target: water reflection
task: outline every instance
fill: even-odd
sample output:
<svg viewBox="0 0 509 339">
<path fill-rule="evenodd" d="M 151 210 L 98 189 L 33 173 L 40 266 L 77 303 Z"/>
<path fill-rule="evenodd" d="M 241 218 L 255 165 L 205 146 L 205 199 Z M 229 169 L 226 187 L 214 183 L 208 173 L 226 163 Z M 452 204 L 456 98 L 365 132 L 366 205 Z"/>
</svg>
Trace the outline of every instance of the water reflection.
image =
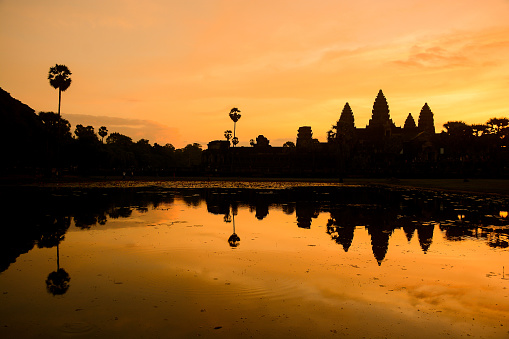
<svg viewBox="0 0 509 339">
<path fill-rule="evenodd" d="M 58 295 L 62 295 L 66 293 L 69 288 L 70 279 L 70 275 L 64 269 L 60 267 L 60 263 L 59 244 L 57 244 L 57 270 L 50 273 L 45 281 L 46 283 L 47 292 L 55 296 Z"/>
<path fill-rule="evenodd" d="M 232 224 L 232 232 L 227 243 L 234 248 L 239 246 L 240 238 L 236 232 L 235 218 L 239 208 L 248 208 L 257 220 L 262 220 L 268 216 L 271 209 L 279 209 L 288 215 L 295 215 L 296 227 L 310 230 L 314 220 L 322 213 L 330 215 L 324 232 L 346 252 L 351 249 L 356 229 L 363 227 L 371 238 L 371 248 L 376 262 L 381 266 L 387 255 L 391 237 L 396 229 L 402 229 L 409 243 L 416 233 L 421 250 L 425 253 L 433 246 L 434 229 L 437 224 L 447 240 L 456 242 L 471 238 L 483 240 L 489 247 L 501 249 L 509 247 L 509 230 L 507 216 L 507 198 L 493 196 L 477 196 L 426 191 L 394 190 L 377 187 L 298 187 L 289 189 L 227 189 L 213 188 L 173 189 L 151 188 L 107 189 L 18 189 L 12 192 L 4 192 L 9 198 L 5 206 L 7 223 L 14 226 L 4 230 L 7 234 L 3 239 L 1 249 L 0 272 L 5 271 L 21 254 L 29 251 L 36 245 L 40 248 L 58 248 L 70 226 L 72 218 L 76 227 L 83 229 L 106 227 L 109 219 L 129 218 L 134 211 L 145 213 L 162 205 L 172 205 L 176 199 L 183 200 L 188 207 L 195 208 L 205 203 L 209 213 L 224 216 L 224 222 Z M 57 270 L 48 276 L 48 290 L 55 294 L 66 293 L 70 277 L 60 268 L 57 254 Z M 31 209 L 27 214 L 25 208 Z"/>
</svg>

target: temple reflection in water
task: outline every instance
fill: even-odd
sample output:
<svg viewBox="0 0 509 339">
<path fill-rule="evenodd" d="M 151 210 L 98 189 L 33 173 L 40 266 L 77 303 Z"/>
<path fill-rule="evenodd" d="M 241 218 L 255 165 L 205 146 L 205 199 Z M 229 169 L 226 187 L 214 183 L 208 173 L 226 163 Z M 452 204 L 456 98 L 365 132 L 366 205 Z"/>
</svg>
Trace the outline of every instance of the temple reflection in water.
<svg viewBox="0 0 509 339">
<path fill-rule="evenodd" d="M 72 219 L 77 228 L 87 229 L 107 225 L 109 219 L 129 218 L 134 210 L 144 213 L 161 205 L 171 205 L 180 198 L 188 207 L 197 207 L 205 203 L 209 213 L 224 216 L 224 221 L 232 225 L 232 232 L 227 241 L 232 248 L 240 246 L 241 232 L 234 222 L 239 209 L 247 209 L 254 214 L 254 218 L 262 220 L 270 214 L 271 210 L 278 209 L 288 215 L 295 215 L 296 228 L 309 229 L 314 226 L 313 220 L 323 213 L 329 214 L 328 223 L 323 226 L 326 234 L 346 252 L 351 249 L 355 233 L 363 229 L 370 235 L 373 255 L 378 265 L 382 264 L 388 252 L 391 236 L 396 229 L 402 229 L 410 242 L 415 235 L 424 254 L 432 247 L 435 225 L 439 227 L 448 241 L 460 241 L 468 237 L 482 239 L 492 248 L 505 248 L 509 246 L 509 231 L 507 215 L 507 201 L 503 198 L 424 191 L 400 190 L 378 187 L 298 187 L 286 189 L 196 188 L 187 189 L 141 188 L 107 189 L 60 189 L 56 191 L 48 189 L 20 189 L 10 193 L 6 209 L 7 225 L 17 226 L 6 229 L 2 239 L 0 272 L 6 270 L 20 254 L 28 252 L 35 246 L 42 248 L 57 247 L 63 241 Z M 57 265 L 57 272 L 62 269 Z"/>
</svg>

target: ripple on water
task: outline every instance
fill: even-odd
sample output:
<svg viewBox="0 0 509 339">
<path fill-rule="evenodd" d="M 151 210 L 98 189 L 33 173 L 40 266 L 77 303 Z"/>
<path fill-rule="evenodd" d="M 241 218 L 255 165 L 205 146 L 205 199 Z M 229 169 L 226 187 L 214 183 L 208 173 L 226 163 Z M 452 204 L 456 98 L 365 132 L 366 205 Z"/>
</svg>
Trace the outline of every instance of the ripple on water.
<svg viewBox="0 0 509 339">
<path fill-rule="evenodd" d="M 89 334 L 93 333 L 97 331 L 97 327 L 95 325 L 85 322 L 66 322 L 59 328 L 60 332 L 68 334 Z"/>
<path fill-rule="evenodd" d="M 282 300 L 287 300 L 297 298 L 302 295 L 300 284 L 290 279 L 279 279 L 275 282 L 259 282 L 255 281 L 243 282 L 239 282 L 221 281 L 214 278 L 213 282 L 218 285 L 203 289 L 203 285 L 186 284 L 176 287 L 172 292 L 182 295 L 186 295 L 192 298 L 214 300 L 218 300 L 234 298 L 238 300 L 245 300 L 247 301 L 255 299 Z"/>
</svg>

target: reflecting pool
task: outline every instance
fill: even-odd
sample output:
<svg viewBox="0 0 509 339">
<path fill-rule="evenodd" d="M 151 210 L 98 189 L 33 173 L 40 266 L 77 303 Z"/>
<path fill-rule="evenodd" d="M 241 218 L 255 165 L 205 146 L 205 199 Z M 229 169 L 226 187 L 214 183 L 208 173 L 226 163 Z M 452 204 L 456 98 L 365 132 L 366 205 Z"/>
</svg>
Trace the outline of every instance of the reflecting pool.
<svg viewBox="0 0 509 339">
<path fill-rule="evenodd" d="M 509 198 L 502 196 L 462 194 L 362 186 L 250 183 L 172 183 L 137 187 L 101 187 L 19 188 L 2 190 L 3 212 L 0 265 L 0 338 L 116 337 L 129 338 L 252 337 L 257 338 L 364 337 L 368 338 L 401 337 L 424 338 L 460 337 L 509 338 Z"/>
</svg>

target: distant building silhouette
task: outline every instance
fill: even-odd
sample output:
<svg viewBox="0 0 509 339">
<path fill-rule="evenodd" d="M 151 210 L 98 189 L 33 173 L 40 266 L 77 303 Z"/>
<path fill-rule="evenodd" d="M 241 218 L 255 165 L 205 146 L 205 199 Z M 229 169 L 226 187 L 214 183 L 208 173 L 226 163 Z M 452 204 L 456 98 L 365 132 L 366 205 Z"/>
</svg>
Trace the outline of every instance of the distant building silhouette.
<svg viewBox="0 0 509 339">
<path fill-rule="evenodd" d="M 298 128 L 295 147 L 273 147 L 264 135 L 259 135 L 249 148 L 243 147 L 232 149 L 228 141 L 211 141 L 203 155 L 203 161 L 206 173 L 221 175 L 235 174 L 261 176 L 331 176 L 341 178 L 345 175 L 384 176 L 393 177 L 422 175 L 429 176 L 434 175 L 439 176 L 443 175 L 443 169 L 438 165 L 443 149 L 443 137 L 435 133 L 434 114 L 426 102 L 421 109 L 417 125 L 411 113 L 408 114 L 403 127 L 396 126 L 391 117 L 388 102 L 381 88 L 374 101 L 370 120 L 364 128 L 356 127 L 354 112 L 348 101 L 344 106 L 337 121 L 327 133 L 327 142 L 320 142 L 314 138 L 311 126 L 302 126 Z"/>
<path fill-rule="evenodd" d="M 311 147 L 314 143 L 318 143 L 318 139 L 313 139 L 312 136 L 313 135 L 312 130 L 310 126 L 303 126 L 298 129 L 298 132 L 296 142 L 296 146 L 299 147 Z"/>
</svg>

